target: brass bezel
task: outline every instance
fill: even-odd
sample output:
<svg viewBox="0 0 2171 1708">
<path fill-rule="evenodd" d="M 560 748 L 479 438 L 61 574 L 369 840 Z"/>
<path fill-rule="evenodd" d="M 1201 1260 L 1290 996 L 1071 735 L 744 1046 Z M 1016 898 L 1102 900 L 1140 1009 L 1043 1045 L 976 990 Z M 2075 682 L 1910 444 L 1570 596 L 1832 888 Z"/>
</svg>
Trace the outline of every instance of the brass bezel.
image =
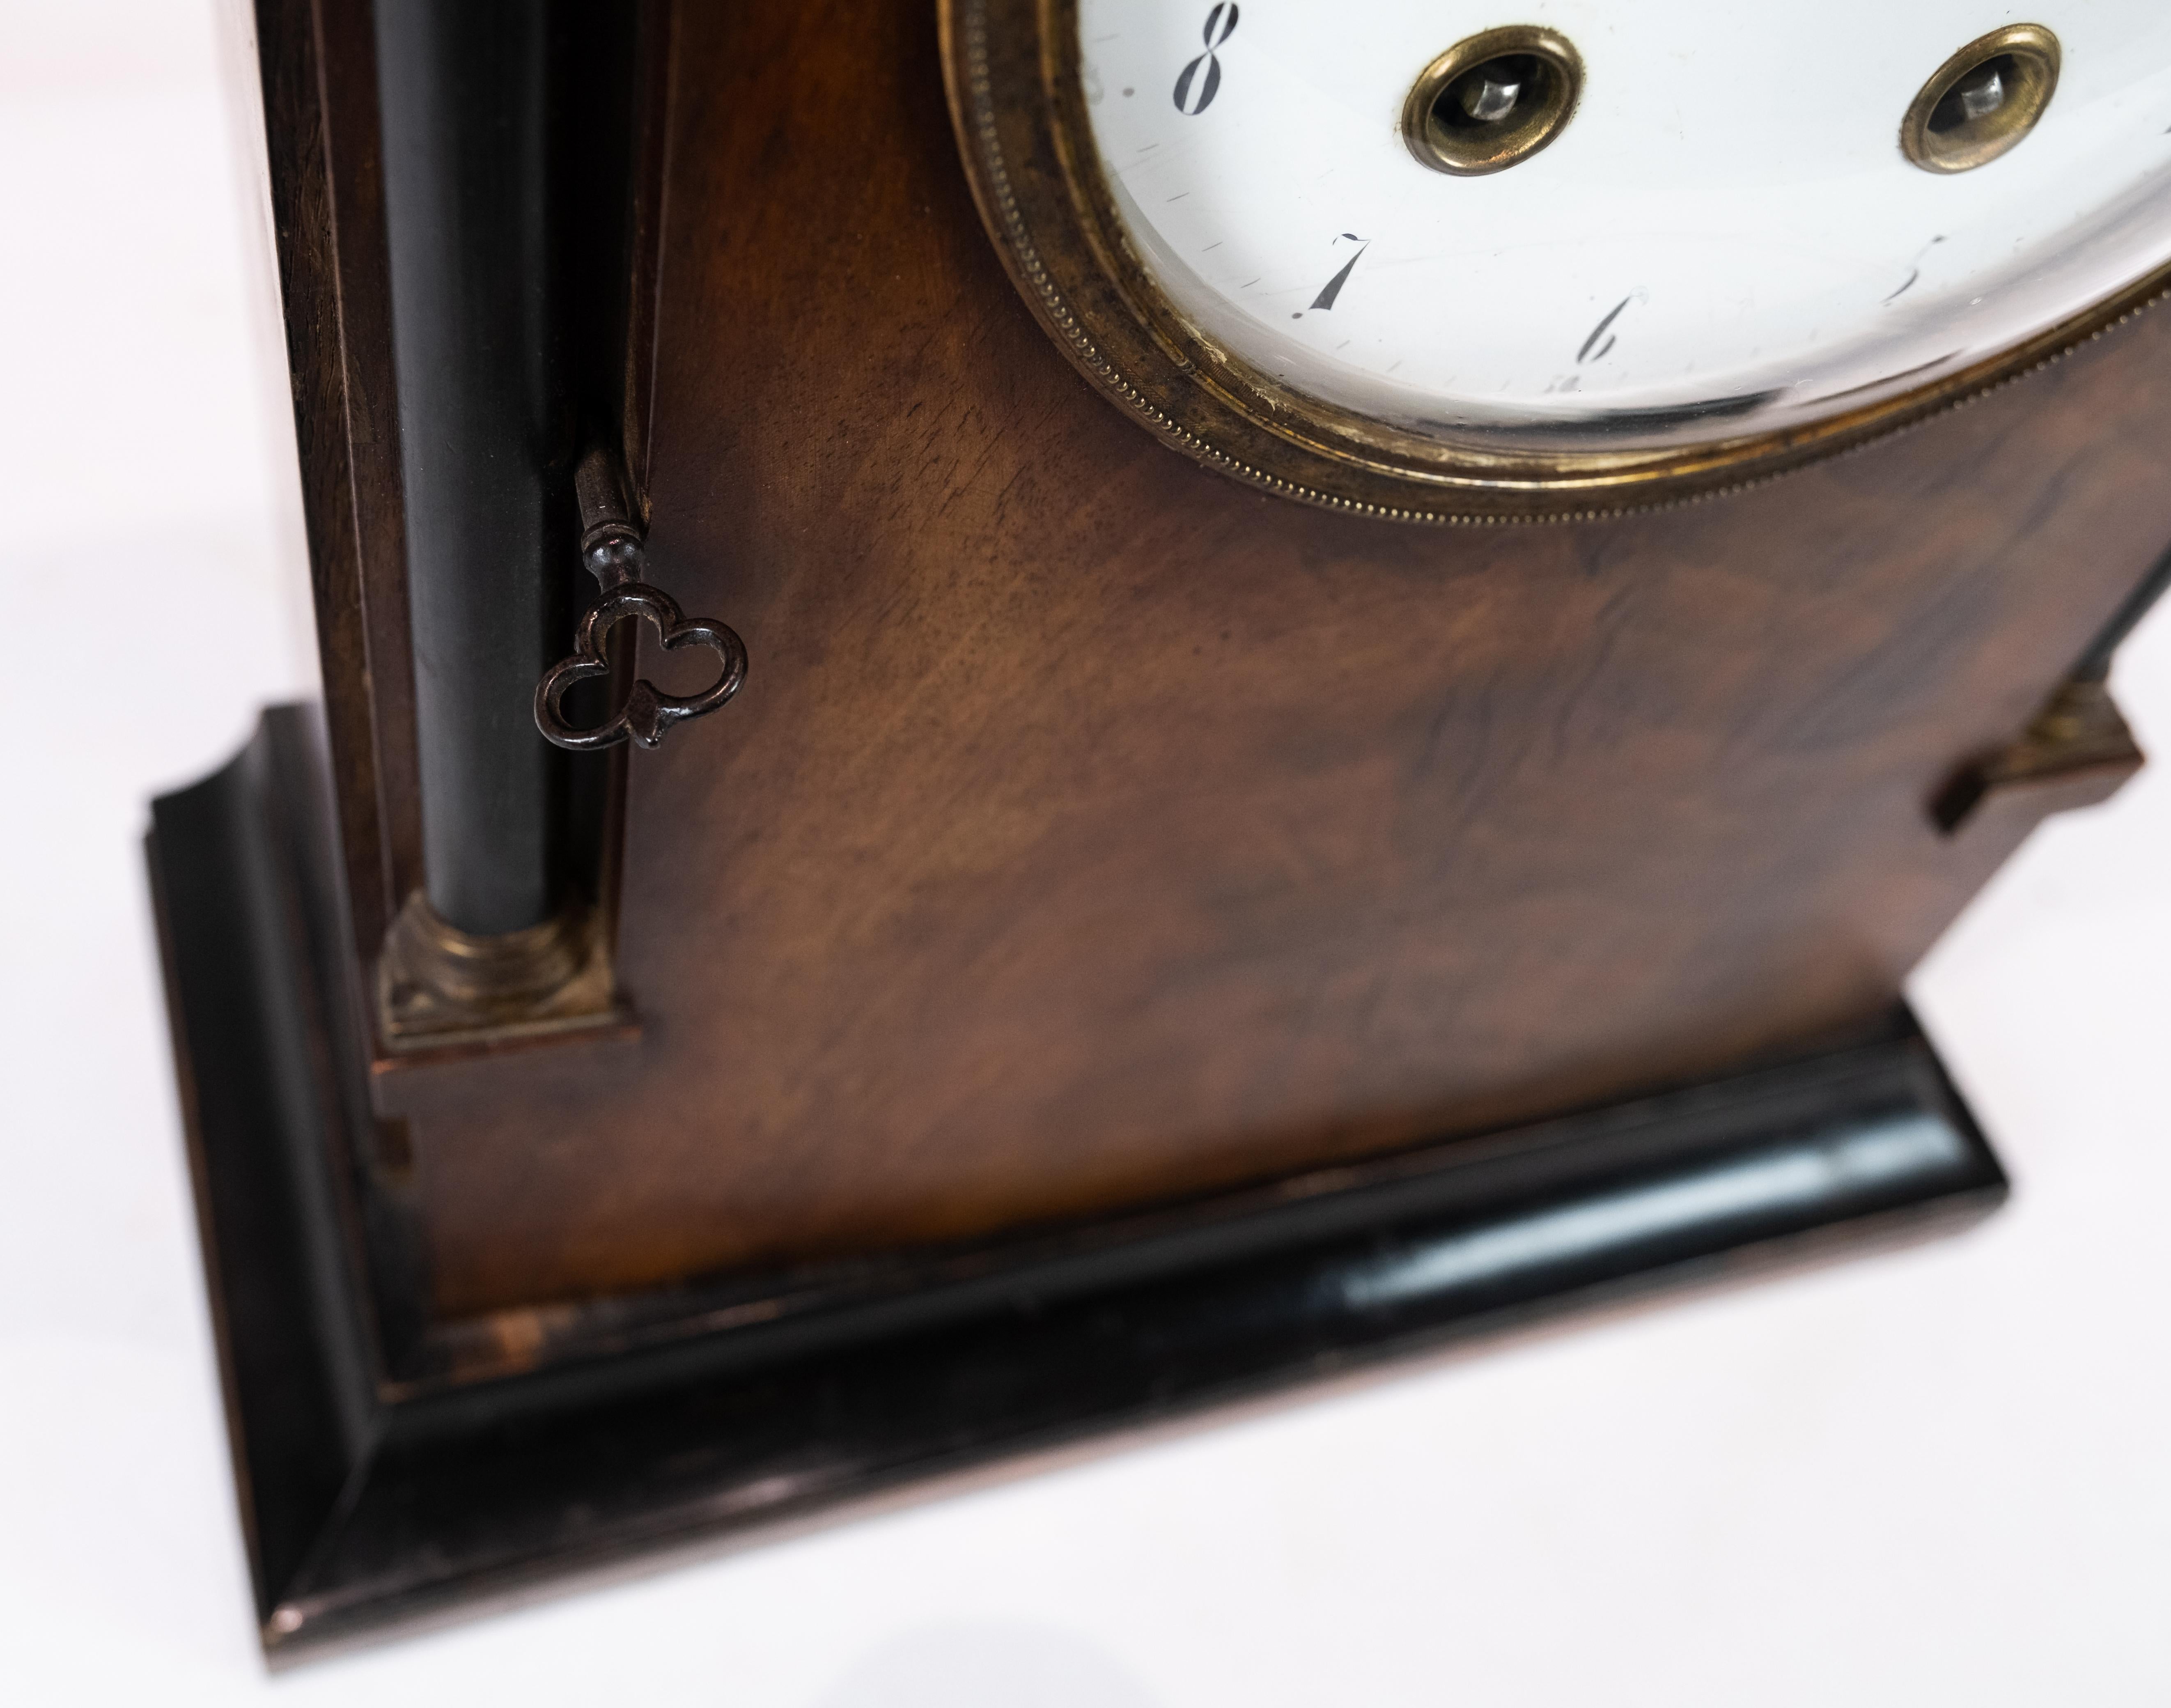
<svg viewBox="0 0 2171 1708">
<path fill-rule="evenodd" d="M 2024 24 L 2004 27 L 1972 40 L 1947 60 L 1922 88 L 1904 116 L 1900 131 L 1900 148 L 1911 163 L 1926 171 L 1948 174 L 1970 171 L 2002 156 L 2032 131 L 2056 92 L 2062 55 L 2056 35 L 2042 25 Z M 1930 131 L 1930 120 L 1938 104 L 1968 72 L 2000 56 L 2011 57 L 2023 72 L 2018 88 L 1993 112 L 1942 135 Z"/>
<path fill-rule="evenodd" d="M 1740 487 L 1878 437 L 1983 393 L 2061 354 L 2155 300 L 2171 281 L 2168 265 L 1999 355 L 1833 417 L 1696 444 L 1624 449 L 1532 450 L 1423 437 L 1289 389 L 1217 345 L 1165 297 L 1127 241 L 1092 141 L 1079 62 L 1076 0 L 938 0 L 946 86 L 968 180 L 988 232 L 1021 294 L 1066 357 L 1117 406 L 1170 446 L 1202 464 L 1271 492 L 1353 515 L 1434 525 L 1577 519 L 1644 509 Z"/>
<path fill-rule="evenodd" d="M 1488 30 L 1459 41 L 1432 61 L 1418 78 L 1405 101 L 1402 120 L 1403 139 L 1413 157 L 1432 169 L 1458 176 L 1483 175 L 1509 169 L 1542 150 L 1561 133 L 1573 115 L 1581 96 L 1584 73 L 1580 56 L 1566 36 L 1541 26 L 1516 25 Z M 1540 104 L 1517 123 L 1491 131 L 1461 137 L 1439 125 L 1434 117 L 1439 98 L 1466 72 L 1493 60 L 1514 56 L 1533 57 L 1547 67 L 1551 83 Z"/>
</svg>

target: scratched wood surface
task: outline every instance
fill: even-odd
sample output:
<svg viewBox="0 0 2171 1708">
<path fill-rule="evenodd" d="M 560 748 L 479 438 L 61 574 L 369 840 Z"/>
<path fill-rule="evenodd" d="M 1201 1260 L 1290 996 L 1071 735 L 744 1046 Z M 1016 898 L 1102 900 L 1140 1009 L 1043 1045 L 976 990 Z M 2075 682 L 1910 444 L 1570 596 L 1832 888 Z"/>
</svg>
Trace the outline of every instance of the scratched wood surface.
<svg viewBox="0 0 2171 1708">
<path fill-rule="evenodd" d="M 675 22 L 649 457 L 652 567 L 689 609 L 724 616 L 750 645 L 750 683 L 732 708 L 631 764 L 620 959 L 646 1027 L 638 1043 L 566 1047 L 387 1076 L 380 1105 L 410 1118 L 410 1206 L 426 1238 L 437 1307 L 453 1314 L 1086 1218 L 1703 1075 L 1877 1014 L 2018 833 L 1941 840 L 1924 807 L 1959 761 L 2010 738 L 2171 535 L 2171 314 L 2147 314 L 2050 369 L 1899 438 L 1752 490 L 1666 512 L 1580 525 L 1439 532 L 1352 521 L 1250 492 L 1161 449 L 1078 379 L 1013 295 L 967 195 L 923 0 L 682 7 Z"/>
</svg>

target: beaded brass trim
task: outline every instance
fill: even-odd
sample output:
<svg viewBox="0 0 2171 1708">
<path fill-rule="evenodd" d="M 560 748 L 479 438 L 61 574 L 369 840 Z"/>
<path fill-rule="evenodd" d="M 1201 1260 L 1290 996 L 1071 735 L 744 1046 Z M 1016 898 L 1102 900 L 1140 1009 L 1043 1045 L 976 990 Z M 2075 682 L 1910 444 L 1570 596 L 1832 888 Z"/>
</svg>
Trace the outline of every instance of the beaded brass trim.
<svg viewBox="0 0 2171 1708">
<path fill-rule="evenodd" d="M 1126 243 L 1087 125 L 1077 47 L 1077 0 L 939 0 L 946 85 L 968 176 L 989 235 L 1023 297 L 1074 367 L 1129 416 L 1193 460 L 1273 493 L 1357 516 L 1434 525 L 1579 520 L 1659 507 L 1742 488 L 1880 437 L 1983 395 L 2090 341 L 2161 298 L 2171 283 L 2169 265 L 1997 356 L 1817 422 L 1694 445 L 1626 450 L 1502 451 L 1472 442 L 1450 444 L 1396 429 L 1284 388 L 1212 343 L 1167 301 Z"/>
</svg>

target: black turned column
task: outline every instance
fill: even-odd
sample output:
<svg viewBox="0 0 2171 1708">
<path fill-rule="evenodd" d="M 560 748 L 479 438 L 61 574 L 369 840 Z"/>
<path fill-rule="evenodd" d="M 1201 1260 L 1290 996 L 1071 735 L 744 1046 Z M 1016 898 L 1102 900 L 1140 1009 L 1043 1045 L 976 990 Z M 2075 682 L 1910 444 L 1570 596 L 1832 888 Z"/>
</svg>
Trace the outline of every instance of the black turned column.
<svg viewBox="0 0 2171 1708">
<path fill-rule="evenodd" d="M 573 414 L 565 360 L 561 274 L 553 230 L 550 7 L 528 0 L 376 0 L 383 178 L 405 500 L 427 899 L 441 918 L 467 933 L 492 936 L 539 924 L 559 904 L 566 764 L 536 731 L 530 709 L 537 677 L 564 646 L 570 621 L 560 517 L 572 451 Z"/>
</svg>

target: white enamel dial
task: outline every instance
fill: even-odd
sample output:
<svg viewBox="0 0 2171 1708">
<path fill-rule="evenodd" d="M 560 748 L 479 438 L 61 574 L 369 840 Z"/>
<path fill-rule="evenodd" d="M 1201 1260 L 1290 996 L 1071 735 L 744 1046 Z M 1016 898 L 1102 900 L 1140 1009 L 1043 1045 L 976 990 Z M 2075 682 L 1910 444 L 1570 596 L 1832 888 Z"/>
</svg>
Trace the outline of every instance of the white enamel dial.
<svg viewBox="0 0 2171 1708">
<path fill-rule="evenodd" d="M 1510 13 L 1488 0 L 1078 0 L 1080 80 L 1105 178 L 1134 250 L 1170 303 L 1204 340 L 1295 392 L 1439 441 L 1570 449 L 1665 446 L 1800 426 L 1964 370 L 2080 313 L 2171 260 L 2171 4 L 2165 0 L 2049 0 L 2024 11 L 1970 0 L 1519 0 Z M 1569 39 L 1585 68 L 1579 107 L 1547 147 L 1489 176 L 1453 176 L 1419 163 L 1402 137 L 1404 101 L 1427 65 L 1463 38 L 1505 24 L 1544 26 Z M 2056 32 L 2063 65 L 2040 121 L 2002 158 L 1957 174 L 1924 171 L 1900 151 L 1901 119 L 1941 63 L 1986 31 L 2024 22 Z"/>
</svg>

